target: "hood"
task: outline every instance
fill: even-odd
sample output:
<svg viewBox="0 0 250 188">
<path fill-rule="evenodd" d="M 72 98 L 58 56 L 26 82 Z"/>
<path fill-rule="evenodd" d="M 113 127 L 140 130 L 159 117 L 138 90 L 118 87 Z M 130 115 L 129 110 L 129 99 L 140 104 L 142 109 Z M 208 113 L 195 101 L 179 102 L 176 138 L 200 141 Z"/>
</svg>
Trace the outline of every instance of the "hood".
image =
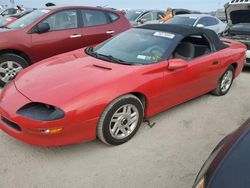
<svg viewBox="0 0 250 188">
<path fill-rule="evenodd" d="M 229 24 L 229 25 L 241 23 L 250 23 L 250 2 L 246 3 L 241 3 L 237 1 L 238 2 L 233 2 L 228 3 L 225 5 L 225 9 L 227 20 L 227 21 Z"/>
<path fill-rule="evenodd" d="M 89 56 L 77 57 L 73 54 L 68 54 L 66 55 L 62 55 L 42 61 L 42 62 L 35 64 L 21 72 L 14 81 L 17 90 L 32 101 L 45 103 L 59 107 L 63 107 L 63 104 L 68 103 L 76 98 L 84 95 L 86 97 L 98 91 L 103 88 L 106 89 L 108 84 L 112 84 L 120 78 L 132 72 L 140 66 L 133 66 L 111 63 L 94 58 Z M 81 51 L 82 55 L 83 51 Z"/>
</svg>

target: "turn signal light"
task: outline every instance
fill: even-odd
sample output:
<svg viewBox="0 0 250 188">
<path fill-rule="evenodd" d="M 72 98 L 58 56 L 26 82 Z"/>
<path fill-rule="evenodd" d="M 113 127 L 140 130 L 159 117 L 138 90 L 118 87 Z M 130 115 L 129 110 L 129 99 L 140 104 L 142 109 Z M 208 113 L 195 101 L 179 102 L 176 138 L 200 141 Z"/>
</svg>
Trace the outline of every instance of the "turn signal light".
<svg viewBox="0 0 250 188">
<path fill-rule="evenodd" d="M 39 129 L 40 133 L 45 134 L 57 134 L 61 133 L 63 129 L 61 128 L 51 128 L 49 129 L 40 130 Z"/>
</svg>

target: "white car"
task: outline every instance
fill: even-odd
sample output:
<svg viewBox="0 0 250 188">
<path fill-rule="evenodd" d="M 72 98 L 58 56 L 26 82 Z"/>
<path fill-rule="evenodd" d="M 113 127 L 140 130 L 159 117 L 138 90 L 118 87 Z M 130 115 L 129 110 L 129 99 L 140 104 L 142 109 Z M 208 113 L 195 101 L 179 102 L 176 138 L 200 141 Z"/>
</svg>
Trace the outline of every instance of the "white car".
<svg viewBox="0 0 250 188">
<path fill-rule="evenodd" d="M 243 43 L 247 46 L 246 62 L 246 66 L 250 66 L 250 0 L 239 1 L 237 0 L 233 0 L 228 3 L 225 6 L 226 13 L 227 17 L 228 26 L 226 30 L 222 35 L 225 39 L 226 38 L 239 41 Z"/>
<path fill-rule="evenodd" d="M 169 24 L 173 24 L 188 25 L 198 27 L 204 27 L 204 28 L 213 30 L 218 34 L 220 34 L 224 32 L 227 26 L 227 25 L 217 18 L 213 16 L 206 14 L 180 14 L 182 15 L 177 15 L 172 18 L 166 22 L 164 23 Z"/>
</svg>

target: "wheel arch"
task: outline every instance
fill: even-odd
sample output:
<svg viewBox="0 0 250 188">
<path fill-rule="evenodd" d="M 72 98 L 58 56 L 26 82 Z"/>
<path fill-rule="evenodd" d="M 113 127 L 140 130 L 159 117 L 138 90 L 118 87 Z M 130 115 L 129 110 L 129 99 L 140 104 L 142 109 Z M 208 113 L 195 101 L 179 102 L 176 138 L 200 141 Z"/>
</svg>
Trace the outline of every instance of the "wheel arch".
<svg viewBox="0 0 250 188">
<path fill-rule="evenodd" d="M 238 63 L 234 62 L 236 63 L 232 63 L 231 66 L 233 66 L 234 70 L 234 79 L 236 75 L 235 76 L 236 71 L 237 73 Z"/>
<path fill-rule="evenodd" d="M 25 59 L 28 63 L 30 66 L 32 63 L 32 62 L 28 55 L 23 52 L 19 50 L 13 49 L 3 49 L 5 50 L 0 50 L 0 55 L 5 54 L 9 54 L 7 53 L 12 54 L 14 54 L 19 56 Z"/>
</svg>

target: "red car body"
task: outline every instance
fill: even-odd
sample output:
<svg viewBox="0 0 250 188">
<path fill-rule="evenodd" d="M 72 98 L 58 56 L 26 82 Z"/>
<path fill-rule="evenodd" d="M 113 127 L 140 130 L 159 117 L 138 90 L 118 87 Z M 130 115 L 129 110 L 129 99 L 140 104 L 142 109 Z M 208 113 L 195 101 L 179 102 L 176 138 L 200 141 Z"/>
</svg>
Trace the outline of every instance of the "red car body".
<svg viewBox="0 0 250 188">
<path fill-rule="evenodd" d="M 13 82 L 6 86 L 1 95 L 0 101 L 0 112 L 2 119 L 0 122 L 0 128 L 10 135 L 27 143 L 40 146 L 54 146 L 77 143 L 92 140 L 96 138 L 96 126 L 105 108 L 115 99 L 123 95 L 132 94 L 138 97 L 144 96 L 146 105 L 144 118 L 148 118 L 158 113 L 184 102 L 211 91 L 216 88 L 217 82 L 231 64 L 235 67 L 234 79 L 238 76 L 242 70 L 245 61 L 246 51 L 246 47 L 240 43 L 230 41 L 226 41 L 229 47 L 207 56 L 195 59 L 185 68 L 174 71 L 168 69 L 170 61 L 165 61 L 154 64 L 142 66 L 133 66 L 111 63 L 89 56 L 81 49 L 50 58 L 39 63 L 35 64 L 21 72 Z M 63 119 L 49 122 L 35 121 L 21 116 L 17 114 L 17 110 L 31 102 L 36 102 L 53 105 L 63 110 L 66 114 Z M 60 134 L 45 135 L 38 131 L 50 128 L 63 128 Z M 210 63 L 217 59 L 220 63 L 215 65 Z M 15 126 L 21 126 L 21 131 L 16 129 Z"/>
<path fill-rule="evenodd" d="M 42 16 L 31 24 L 21 29 L 14 30 L 10 29 L 4 29 L 0 30 L 0 54 L 13 53 L 20 56 L 26 60 L 30 64 L 34 63 L 41 60 L 58 54 L 63 53 L 77 49 L 87 46 L 97 44 L 119 33 L 131 28 L 131 26 L 124 16 L 122 12 L 113 10 L 94 7 L 74 6 L 67 6 L 63 7 L 57 7 L 43 8 L 51 11 Z M 78 15 L 78 21 L 80 16 L 79 10 L 96 10 L 103 11 L 107 13 L 112 13 L 116 14 L 120 18 L 107 24 L 87 27 L 83 27 L 82 23 L 78 23 L 78 28 L 72 29 L 65 29 L 53 31 L 42 33 L 31 33 L 32 29 L 36 27 L 39 23 L 48 17 L 54 14 L 66 10 L 78 10 L 77 17 Z M 71 37 L 75 35 L 80 36 L 81 37 Z"/>
</svg>

